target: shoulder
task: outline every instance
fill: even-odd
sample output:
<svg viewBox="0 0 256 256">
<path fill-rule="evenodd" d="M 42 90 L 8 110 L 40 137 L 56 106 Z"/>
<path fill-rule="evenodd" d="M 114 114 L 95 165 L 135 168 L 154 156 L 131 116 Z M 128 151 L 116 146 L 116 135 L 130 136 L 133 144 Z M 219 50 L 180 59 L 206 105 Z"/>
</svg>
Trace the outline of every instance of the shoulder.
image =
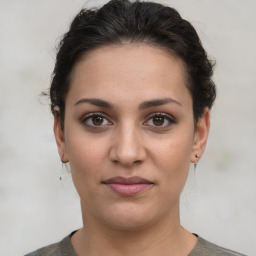
<svg viewBox="0 0 256 256">
<path fill-rule="evenodd" d="M 189 255 L 190 256 L 201 256 L 205 255 L 214 256 L 245 256 L 245 255 L 228 249 L 224 248 L 213 243 L 207 241 L 199 236 L 198 237 L 198 241 L 194 249 Z"/>
<path fill-rule="evenodd" d="M 60 242 L 49 245 L 41 248 L 35 251 L 25 255 L 26 256 L 76 256 L 76 254 L 72 246 L 71 241 L 71 235 L 75 232 L 72 232 L 72 233 L 60 241 Z"/>
<path fill-rule="evenodd" d="M 25 255 L 26 256 L 61 256 L 60 247 L 60 243 L 54 243 L 56 244 L 52 244 L 39 249 L 35 251 Z"/>
</svg>

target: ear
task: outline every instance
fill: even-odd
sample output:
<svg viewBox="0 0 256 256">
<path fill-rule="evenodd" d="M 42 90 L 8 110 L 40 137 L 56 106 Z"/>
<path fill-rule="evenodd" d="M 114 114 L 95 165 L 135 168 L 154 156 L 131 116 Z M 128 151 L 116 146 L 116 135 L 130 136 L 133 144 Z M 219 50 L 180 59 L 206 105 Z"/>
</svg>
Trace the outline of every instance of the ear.
<svg viewBox="0 0 256 256">
<path fill-rule="evenodd" d="M 203 115 L 198 120 L 194 136 L 193 146 L 192 150 L 191 159 L 190 161 L 194 163 L 198 161 L 201 157 L 202 156 L 205 149 L 209 132 L 210 124 L 210 112 L 208 108 L 206 108 Z"/>
<path fill-rule="evenodd" d="M 64 132 L 61 127 L 60 121 L 59 114 L 60 113 L 56 112 L 54 114 L 54 133 L 57 146 L 59 155 L 61 160 L 63 163 L 67 163 L 69 160 L 67 156 L 66 149 L 66 145 L 65 141 Z"/>
</svg>

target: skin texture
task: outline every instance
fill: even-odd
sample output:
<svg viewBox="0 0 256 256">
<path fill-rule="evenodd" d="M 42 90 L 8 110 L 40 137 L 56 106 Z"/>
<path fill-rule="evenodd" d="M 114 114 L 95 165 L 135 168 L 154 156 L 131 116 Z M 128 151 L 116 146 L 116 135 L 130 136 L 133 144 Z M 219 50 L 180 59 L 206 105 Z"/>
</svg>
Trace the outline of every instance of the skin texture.
<svg viewBox="0 0 256 256">
<path fill-rule="evenodd" d="M 207 108 L 204 114 L 199 120 L 195 130 L 193 117 L 192 100 L 190 93 L 185 84 L 185 71 L 182 61 L 165 50 L 160 48 L 139 44 L 128 44 L 121 46 L 106 46 L 92 51 L 81 59 L 74 68 L 71 80 L 71 87 L 66 98 L 66 108 L 64 126 L 64 131 L 61 130 L 57 112 L 55 116 L 54 130 L 59 153 L 63 161 L 70 161 L 73 181 L 81 199 L 82 214 L 85 227 L 74 234 L 72 238 L 73 245 L 78 255 L 188 255 L 195 245 L 197 240 L 195 236 L 187 231 L 181 226 L 179 216 L 179 197 L 187 178 L 190 163 L 197 161 L 196 154 L 202 156 L 206 144 L 209 128 L 209 112 Z M 148 180 L 152 183 L 146 190 L 132 196 L 125 196 L 114 192 L 102 182 L 117 176 L 127 177 L 138 176 Z M 108 102 L 113 107 L 97 106 L 89 102 L 81 102 L 81 99 L 99 99 Z M 158 99 L 173 99 L 169 102 L 158 106 L 149 106 L 143 103 Z M 91 113 L 101 114 L 99 125 L 95 127 L 95 119 L 89 117 Z M 153 116 L 160 114 L 160 126 L 156 125 L 159 120 Z M 172 121 L 168 121 L 169 116 Z"/>
</svg>

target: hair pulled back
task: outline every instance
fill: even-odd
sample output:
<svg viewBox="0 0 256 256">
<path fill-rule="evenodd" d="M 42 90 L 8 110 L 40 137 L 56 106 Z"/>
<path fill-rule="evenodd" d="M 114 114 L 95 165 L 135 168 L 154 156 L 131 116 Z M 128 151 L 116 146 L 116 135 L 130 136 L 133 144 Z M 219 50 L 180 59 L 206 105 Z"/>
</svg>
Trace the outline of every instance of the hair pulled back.
<svg viewBox="0 0 256 256">
<path fill-rule="evenodd" d="M 63 37 L 59 45 L 59 50 L 57 54 L 55 67 L 52 76 L 50 91 L 51 109 L 54 114 L 55 105 L 59 107 L 59 115 L 62 129 L 64 129 L 65 99 L 70 87 L 70 78 L 72 70 L 76 62 L 87 52 L 102 46 L 111 45 L 122 45 L 125 43 L 143 43 L 154 46 L 162 47 L 166 49 L 183 60 L 187 73 L 187 86 L 191 94 L 193 102 L 193 109 L 195 124 L 198 119 L 203 114 L 206 107 L 211 108 L 216 96 L 216 92 L 215 85 L 211 78 L 213 74 L 213 64 L 208 58 L 206 53 L 194 28 L 188 21 L 184 20 L 176 10 L 170 7 L 156 3 L 124 0 L 112 0 L 98 9 L 82 9 L 72 22 L 69 30 Z"/>
</svg>

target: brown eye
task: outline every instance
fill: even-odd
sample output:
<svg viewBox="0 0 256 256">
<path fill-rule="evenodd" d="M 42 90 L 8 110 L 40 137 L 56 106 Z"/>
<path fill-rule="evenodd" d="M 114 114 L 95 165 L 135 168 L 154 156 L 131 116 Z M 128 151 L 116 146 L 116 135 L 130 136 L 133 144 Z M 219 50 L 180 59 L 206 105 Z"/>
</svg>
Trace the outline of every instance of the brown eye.
<svg viewBox="0 0 256 256">
<path fill-rule="evenodd" d="M 175 119 L 171 117 L 171 116 L 164 113 L 157 113 L 154 115 L 144 123 L 145 125 L 150 126 L 156 128 L 167 128 L 173 124 L 177 123 Z"/>
<path fill-rule="evenodd" d="M 166 119 L 162 116 L 156 116 L 154 117 L 153 117 L 152 121 L 155 126 L 162 126 L 164 124 L 165 120 Z"/>
<path fill-rule="evenodd" d="M 103 124 L 104 120 L 105 119 L 101 116 L 94 116 L 93 115 L 92 120 L 93 125 L 98 126 Z"/>
<path fill-rule="evenodd" d="M 94 113 L 88 115 L 83 118 L 82 118 L 81 122 L 86 126 L 92 128 L 98 128 L 105 127 L 109 125 L 110 125 L 114 124 L 110 122 L 106 117 L 99 113 L 100 114 Z"/>
</svg>

